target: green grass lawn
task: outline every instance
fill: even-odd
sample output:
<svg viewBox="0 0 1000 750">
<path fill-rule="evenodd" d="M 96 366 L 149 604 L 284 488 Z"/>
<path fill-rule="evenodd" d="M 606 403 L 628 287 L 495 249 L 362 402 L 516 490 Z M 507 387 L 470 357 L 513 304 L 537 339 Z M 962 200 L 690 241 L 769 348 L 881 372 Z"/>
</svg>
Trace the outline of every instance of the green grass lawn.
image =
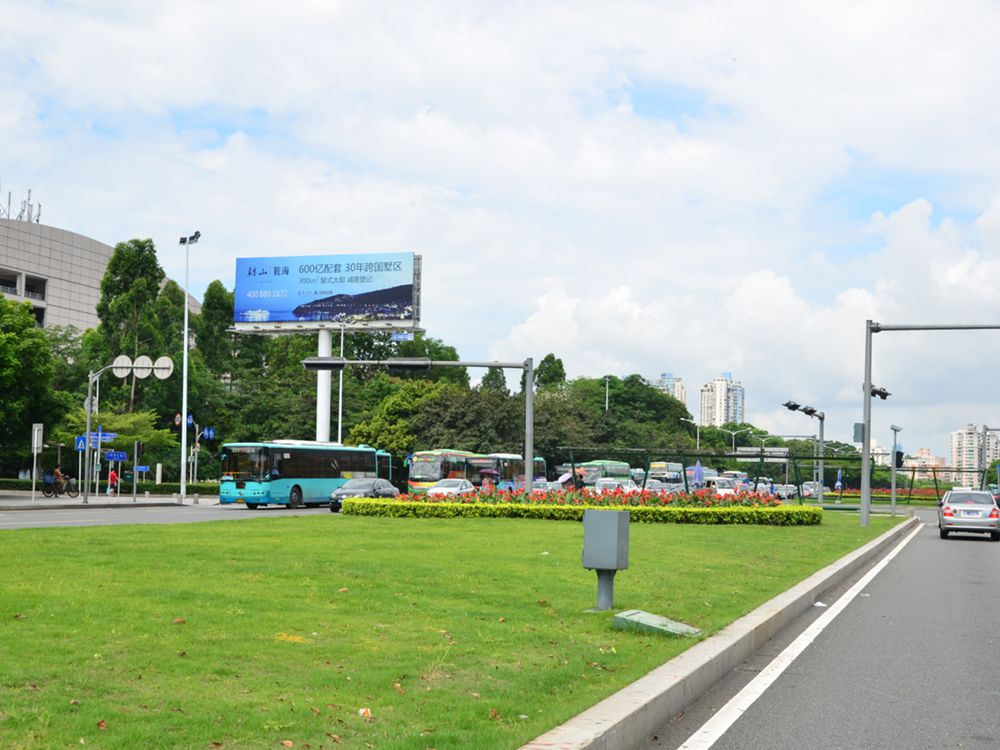
<svg viewBox="0 0 1000 750">
<path fill-rule="evenodd" d="M 0 531 L 6 566 L 0 598 L 0 746 L 12 748 L 335 748 L 514 748 L 569 718 L 691 646 L 693 641 L 611 630 L 611 613 L 586 613 L 596 602 L 596 574 L 581 569 L 582 523 L 501 519 L 397 519 L 320 515 L 172 525 Z M 616 576 L 615 608 L 648 610 L 695 626 L 710 634 L 901 520 L 872 516 L 870 528 L 859 528 L 857 515 L 827 514 L 820 527 L 631 525 L 630 568 Z"/>
</svg>

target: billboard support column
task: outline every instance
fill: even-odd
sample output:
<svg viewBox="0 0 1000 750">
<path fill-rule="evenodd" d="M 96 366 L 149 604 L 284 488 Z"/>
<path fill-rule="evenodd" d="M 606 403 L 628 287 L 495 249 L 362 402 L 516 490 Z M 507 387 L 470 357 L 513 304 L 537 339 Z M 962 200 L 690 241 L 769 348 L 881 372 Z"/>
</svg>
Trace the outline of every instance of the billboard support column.
<svg viewBox="0 0 1000 750">
<path fill-rule="evenodd" d="M 330 370 L 317 370 L 316 428 L 316 441 L 329 441 L 330 435 L 332 378 Z M 330 357 L 332 353 L 332 331 L 323 327 L 318 333 L 318 357 Z"/>
</svg>

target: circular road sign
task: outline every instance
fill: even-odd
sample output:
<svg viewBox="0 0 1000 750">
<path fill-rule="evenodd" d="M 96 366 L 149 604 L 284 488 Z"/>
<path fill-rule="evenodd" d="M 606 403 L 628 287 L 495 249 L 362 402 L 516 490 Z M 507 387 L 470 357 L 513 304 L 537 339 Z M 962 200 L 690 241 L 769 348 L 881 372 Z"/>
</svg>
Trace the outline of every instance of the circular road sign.
<svg viewBox="0 0 1000 750">
<path fill-rule="evenodd" d="M 154 375 L 159 379 L 165 379 L 172 374 L 174 366 L 172 359 L 165 355 L 158 358 L 153 365 Z"/>
<path fill-rule="evenodd" d="M 133 366 L 133 371 L 136 377 L 140 379 L 144 379 L 150 375 L 153 370 L 153 362 L 147 355 L 140 355 L 135 360 Z"/>
<path fill-rule="evenodd" d="M 132 370 L 132 359 L 127 355 L 122 354 L 116 357 L 112 364 L 112 371 L 115 376 L 122 378 L 128 377 Z"/>
</svg>

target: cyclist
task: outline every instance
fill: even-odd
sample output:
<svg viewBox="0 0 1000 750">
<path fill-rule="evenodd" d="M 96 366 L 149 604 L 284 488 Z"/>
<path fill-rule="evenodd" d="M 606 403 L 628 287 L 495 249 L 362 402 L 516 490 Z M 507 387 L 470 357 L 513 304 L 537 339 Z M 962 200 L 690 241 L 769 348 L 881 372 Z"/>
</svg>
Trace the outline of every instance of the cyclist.
<svg viewBox="0 0 1000 750">
<path fill-rule="evenodd" d="M 60 495 L 63 491 L 65 484 L 66 477 L 61 470 L 61 466 L 57 464 L 53 471 L 53 475 L 55 494 Z"/>
</svg>

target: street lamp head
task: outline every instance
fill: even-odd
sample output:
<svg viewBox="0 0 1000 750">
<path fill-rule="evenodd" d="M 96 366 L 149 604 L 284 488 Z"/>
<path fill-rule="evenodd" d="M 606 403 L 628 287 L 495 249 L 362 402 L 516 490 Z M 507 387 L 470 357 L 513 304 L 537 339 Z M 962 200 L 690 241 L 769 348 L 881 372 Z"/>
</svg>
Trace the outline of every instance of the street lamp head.
<svg viewBox="0 0 1000 750">
<path fill-rule="evenodd" d="M 895 425 L 890 425 L 891 432 L 892 431 L 897 432 L 901 432 L 901 427 L 899 427 Z"/>
<path fill-rule="evenodd" d="M 800 409 L 800 405 L 795 402 L 790 400 L 783 403 L 784 407 L 790 410 L 795 411 Z"/>
<path fill-rule="evenodd" d="M 200 231 L 196 230 L 196 231 L 193 235 L 189 237 L 189 243 L 197 243 L 200 238 L 201 234 Z"/>
</svg>

